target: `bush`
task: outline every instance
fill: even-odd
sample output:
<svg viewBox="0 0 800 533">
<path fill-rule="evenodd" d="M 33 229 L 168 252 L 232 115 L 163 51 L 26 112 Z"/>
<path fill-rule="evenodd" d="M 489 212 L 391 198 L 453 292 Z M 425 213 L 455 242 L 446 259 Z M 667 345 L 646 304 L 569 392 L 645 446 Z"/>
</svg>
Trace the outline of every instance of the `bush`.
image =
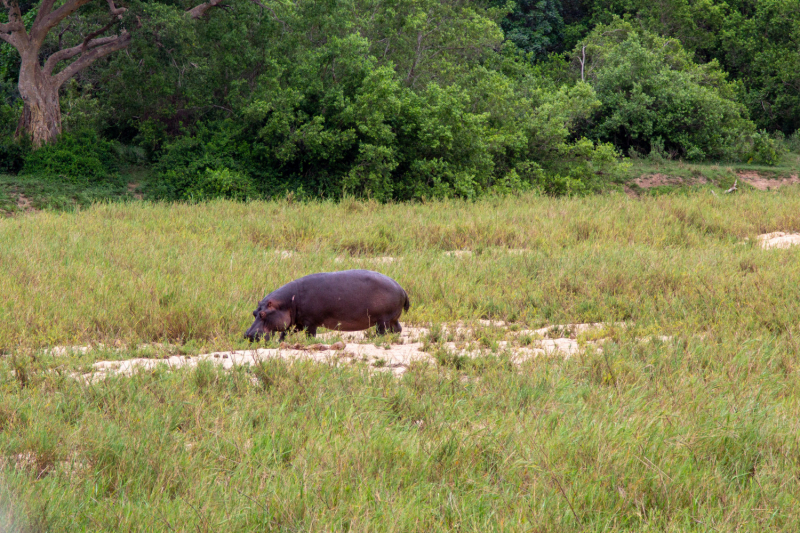
<svg viewBox="0 0 800 533">
<path fill-rule="evenodd" d="M 588 129 L 591 136 L 597 139 L 612 142 L 626 152 L 633 148 L 638 152 L 697 160 L 723 157 L 736 144 L 738 137 L 753 133 L 754 126 L 746 117 L 746 108 L 736 100 L 735 84 L 729 83 L 716 60 L 699 66 L 676 39 L 664 38 L 642 30 L 635 30 L 630 22 L 617 20 L 608 26 L 599 25 L 574 52 L 576 73 L 580 71 L 580 61 L 584 62 L 586 79 L 595 89 L 602 104 Z M 583 60 L 584 45 L 586 56 Z"/>
<path fill-rule="evenodd" d="M 215 198 L 224 198 L 242 200 L 255 196 L 256 192 L 251 179 L 244 174 L 224 167 L 218 170 L 206 168 L 197 181 L 187 190 L 186 194 L 190 199 L 205 200 Z"/>
<path fill-rule="evenodd" d="M 23 167 L 26 157 L 30 152 L 30 143 L 26 140 L 19 141 L 14 140 L 12 135 L 0 137 L 0 173 L 7 173 L 16 174 L 20 172 Z"/>
<path fill-rule="evenodd" d="M 18 121 L 21 108 L 17 103 L 17 96 L 13 84 L 2 79 L 2 65 L 0 65 L 0 172 L 12 173 L 16 174 L 20 171 L 24 163 L 24 159 L 30 150 L 30 146 L 26 139 L 19 142 L 14 139 L 15 126 Z"/>
<path fill-rule="evenodd" d="M 741 136 L 733 152 L 733 158 L 737 159 L 742 162 L 756 164 L 773 166 L 778 164 L 783 156 L 787 151 L 785 144 L 782 140 L 771 137 L 768 132 L 761 130 L 750 134 Z"/>
<path fill-rule="evenodd" d="M 21 174 L 35 176 L 46 179 L 65 181 L 76 184 L 96 183 L 106 181 L 116 181 L 118 177 L 118 157 L 114 149 L 114 143 L 101 138 L 95 132 L 86 130 L 79 133 L 64 133 L 56 143 L 46 145 L 27 154 Z"/>
<path fill-rule="evenodd" d="M 163 153 L 155 167 L 154 176 L 155 180 L 151 187 L 156 196 L 174 200 L 196 200 L 220 197 L 237 198 L 253 197 L 260 195 L 248 173 L 249 145 L 238 140 L 237 130 L 228 122 L 200 124 L 195 134 L 182 136 L 164 146 Z"/>
<path fill-rule="evenodd" d="M 345 196 L 368 197 L 379 201 L 451 198 L 474 199 L 487 194 L 506 194 L 533 188 L 552 195 L 588 194 L 600 188 L 602 177 L 619 165 L 619 157 L 611 145 L 573 138 L 574 125 L 586 120 L 600 104 L 591 86 L 582 82 L 570 87 L 541 86 L 541 75 L 522 58 L 498 56 L 491 65 L 475 69 L 466 78 L 450 84 L 429 83 L 423 87 L 410 88 L 391 66 L 376 66 L 376 59 L 368 56 L 368 49 L 349 41 L 354 48 L 348 67 L 337 71 L 337 80 L 319 80 L 290 89 L 262 77 L 250 102 L 235 119 L 196 124 L 192 133 L 164 145 L 151 190 L 158 196 L 174 199 L 200 199 L 221 196 L 233 198 L 282 196 L 291 191 L 302 196 L 336 198 Z M 507 69 L 520 74 L 514 78 L 504 73 Z"/>
</svg>

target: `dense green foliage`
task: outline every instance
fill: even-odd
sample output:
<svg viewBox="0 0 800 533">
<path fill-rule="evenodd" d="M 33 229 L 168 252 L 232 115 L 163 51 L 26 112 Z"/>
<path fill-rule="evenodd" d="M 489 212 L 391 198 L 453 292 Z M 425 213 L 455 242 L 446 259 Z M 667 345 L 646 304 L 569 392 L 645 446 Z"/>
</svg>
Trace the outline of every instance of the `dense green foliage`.
<svg viewBox="0 0 800 533">
<path fill-rule="evenodd" d="M 742 117 L 747 114 L 743 106 L 735 101 L 735 87 L 726 80 L 716 61 L 698 66 L 677 40 L 659 37 L 646 31 L 636 31 L 630 23 L 617 20 L 609 26 L 599 24 L 573 54 L 584 62 L 584 74 L 595 87 L 602 106 L 597 113 L 591 132 L 599 138 L 613 141 L 616 145 L 646 153 L 652 150 L 665 151 L 672 156 L 690 159 L 722 158 L 740 136 L 749 133 L 753 126 Z"/>
<path fill-rule="evenodd" d="M 10 140 L 22 104 L 13 90 L 19 61 L 10 45 L 0 44 L 0 157 L 4 171 L 42 172 L 90 181 L 115 174 L 99 155 L 112 139 L 131 161 L 151 168 L 150 190 L 163 198 L 184 199 L 271 197 L 291 192 L 302 197 L 364 196 L 384 200 L 477 196 L 533 189 L 549 194 L 578 194 L 598 189 L 619 163 L 619 155 L 648 154 L 671 158 L 777 164 L 784 149 L 776 134 L 792 135 L 800 123 L 800 57 L 794 44 L 800 34 L 800 0 L 769 0 L 762 3 L 674 0 L 653 4 L 643 1 L 549 0 L 512 2 L 467 0 L 299 2 L 292 3 L 236 1 L 195 21 L 183 15 L 191 1 L 164 0 L 156 2 L 131 1 L 122 24 L 135 33 L 131 47 L 85 69 L 61 92 L 64 129 L 69 133 L 92 131 L 98 140 L 90 157 L 68 137 L 46 155 L 30 155 Z M 92 23 L 102 20 L 104 6 L 97 3 L 51 33 L 47 53 L 75 43 Z M 31 22 L 37 5 L 23 2 L 24 21 Z"/>
<path fill-rule="evenodd" d="M 114 150 L 113 143 L 98 137 L 94 131 L 84 131 L 79 134 L 65 133 L 57 143 L 45 146 L 26 155 L 21 174 L 28 175 L 34 175 L 72 182 L 91 182 L 104 181 L 114 176 L 118 166 L 118 155 Z"/>
</svg>

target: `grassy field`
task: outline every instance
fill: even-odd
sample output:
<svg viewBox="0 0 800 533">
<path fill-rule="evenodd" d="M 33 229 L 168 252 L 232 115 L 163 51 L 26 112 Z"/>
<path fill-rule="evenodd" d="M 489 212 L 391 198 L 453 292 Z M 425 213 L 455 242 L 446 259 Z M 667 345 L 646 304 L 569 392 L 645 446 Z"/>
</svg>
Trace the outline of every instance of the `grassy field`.
<svg viewBox="0 0 800 533">
<path fill-rule="evenodd" d="M 0 401 L 0 531 L 797 531 L 800 526 L 800 249 L 762 250 L 754 242 L 758 233 L 800 230 L 800 188 L 777 191 L 713 196 L 709 191 L 632 199 L 621 193 L 581 199 L 511 198 L 395 205 L 368 203 L 215 202 L 196 206 L 141 203 L 101 204 L 75 213 L 41 212 L 0 220 Z M 277 286 L 307 273 L 358 267 L 378 269 L 400 281 L 412 298 L 407 323 L 440 323 L 491 317 L 524 326 L 596 321 L 627 323 L 602 347 L 571 358 L 541 357 L 516 366 L 502 351 L 463 364 L 415 365 L 400 379 L 366 368 L 273 360 L 227 373 L 209 365 L 173 372 L 157 370 L 85 384 L 69 376 L 98 359 L 130 357 L 141 343 L 170 342 L 181 353 L 245 347 L 241 337 L 257 300 Z M 89 343 L 107 346 L 89 354 L 52 357 L 46 347 Z M 655 335 L 670 335 L 671 340 L 640 341 Z"/>
<path fill-rule="evenodd" d="M 696 163 L 648 157 L 629 161 L 629 166 L 611 179 L 611 182 L 621 186 L 626 186 L 636 194 L 690 193 L 705 189 L 727 189 L 736 183 L 746 190 L 750 187 L 739 176 L 757 176 L 769 180 L 778 180 L 797 177 L 800 172 L 800 154 L 796 152 L 787 152 L 782 157 L 779 165 L 771 166 L 727 162 L 705 163 Z M 654 175 L 663 176 L 668 183 L 660 186 L 641 188 L 634 182 L 637 178 Z"/>
</svg>

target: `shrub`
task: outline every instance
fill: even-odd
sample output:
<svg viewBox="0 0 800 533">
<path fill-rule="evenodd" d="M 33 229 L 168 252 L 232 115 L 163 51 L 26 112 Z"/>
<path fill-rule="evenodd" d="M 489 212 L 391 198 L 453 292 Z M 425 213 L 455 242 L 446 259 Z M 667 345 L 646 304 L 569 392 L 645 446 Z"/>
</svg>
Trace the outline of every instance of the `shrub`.
<svg viewBox="0 0 800 533">
<path fill-rule="evenodd" d="M 694 160 L 723 157 L 741 136 L 752 133 L 754 126 L 746 117 L 746 108 L 736 100 L 735 85 L 729 82 L 716 61 L 701 65 L 696 64 L 678 40 L 661 37 L 642 30 L 635 30 L 630 22 L 617 20 L 608 26 L 599 25 L 574 52 L 577 73 L 583 61 L 586 79 L 594 87 L 601 104 L 588 130 L 595 139 L 613 142 L 627 152 L 631 147 L 642 153 L 652 152 Z"/>
<path fill-rule="evenodd" d="M 93 131 L 85 130 L 79 133 L 64 133 L 56 143 L 46 145 L 27 154 L 21 174 L 26 175 L 34 175 L 41 178 L 66 181 L 77 184 L 94 183 L 105 181 L 115 181 L 118 177 L 118 157 L 114 149 L 114 143 L 101 138 Z"/>
<path fill-rule="evenodd" d="M 778 164 L 787 150 L 783 142 L 770 136 L 768 132 L 762 130 L 746 135 L 742 135 L 734 148 L 732 156 L 742 162 L 756 164 L 773 166 Z"/>
<path fill-rule="evenodd" d="M 164 146 L 163 154 L 156 165 L 153 175 L 155 180 L 151 188 L 157 196 L 174 200 L 205 199 L 218 197 L 241 198 L 254 196 L 258 193 L 247 173 L 247 166 L 249 146 L 237 139 L 237 131 L 228 123 L 200 124 L 197 132 L 193 135 L 185 135 Z"/>
<path fill-rule="evenodd" d="M 19 118 L 20 106 L 15 104 L 16 92 L 12 84 L 2 79 L 2 65 L 0 60 L 0 172 L 19 173 L 24 163 L 24 159 L 30 147 L 26 139 L 18 143 L 14 138 L 15 126 Z"/>
<path fill-rule="evenodd" d="M 186 192 L 186 196 L 193 199 L 202 200 L 217 198 L 224 198 L 242 200 L 255 196 L 256 192 L 251 180 L 246 174 L 223 167 L 218 170 L 207 168 L 201 173 L 196 181 Z"/>
<path fill-rule="evenodd" d="M 30 151 L 30 144 L 28 140 L 24 139 L 20 141 L 16 141 L 12 135 L 0 136 L 0 173 L 10 173 L 14 174 L 19 173 L 23 166 L 26 158 Z"/>
</svg>

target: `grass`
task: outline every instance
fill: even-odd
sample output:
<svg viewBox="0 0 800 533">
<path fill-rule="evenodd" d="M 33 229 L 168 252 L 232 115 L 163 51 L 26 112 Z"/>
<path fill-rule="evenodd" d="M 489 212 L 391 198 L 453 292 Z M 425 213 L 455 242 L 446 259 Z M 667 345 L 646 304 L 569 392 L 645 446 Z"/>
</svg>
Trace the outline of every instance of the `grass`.
<svg viewBox="0 0 800 533">
<path fill-rule="evenodd" d="M 4 175 L 0 174 L 0 217 L 18 214 L 28 209 L 70 211 L 86 208 L 97 202 L 129 200 L 133 199 L 132 195 L 122 183 L 100 183 L 89 186 L 59 182 L 31 177 Z"/>
<path fill-rule="evenodd" d="M 765 253 L 753 244 L 757 233 L 800 230 L 800 195 L 796 189 L 777 195 L 755 193 L 720 197 L 701 195 L 630 200 L 620 195 L 558 200 L 528 196 L 471 203 L 457 201 L 410 205 L 366 203 L 213 202 L 205 205 L 103 204 L 75 214 L 44 212 L 0 221 L 0 295 L 0 350 L 23 344 L 38 347 L 56 344 L 174 342 L 231 343 L 242 336 L 256 302 L 274 288 L 310 272 L 373 267 L 397 279 L 411 295 L 412 307 L 407 321 L 430 321 L 493 318 L 537 326 L 557 323 L 631 320 L 645 328 L 653 325 L 668 333 L 699 331 L 785 332 L 795 326 L 800 304 L 800 268 L 795 251 Z M 471 249 L 472 255 L 447 256 L 444 251 Z M 370 257 L 398 257 L 391 263 L 369 262 Z"/>
<path fill-rule="evenodd" d="M 756 234 L 775 230 L 800 231 L 800 188 L 767 193 L 663 195 L 633 200 L 619 193 L 582 199 L 552 199 L 526 196 L 468 202 L 385 205 L 368 202 L 316 203 L 102 204 L 75 213 L 43 212 L 0 219 L 0 363 L 0 531 L 796 531 L 799 526 L 800 379 L 800 249 L 763 251 L 753 244 Z M 412 308 L 405 321 L 434 323 L 429 348 L 438 364 L 415 364 L 399 379 L 364 364 L 342 366 L 273 360 L 228 372 L 206 365 L 169 373 L 166 368 L 87 384 L 69 377 L 99 359 L 149 355 L 140 342 L 169 342 L 188 353 L 243 346 L 241 337 L 256 301 L 276 286 L 312 271 L 370 267 L 396 278 L 411 295 Z M 603 347 L 571 358 L 541 357 L 516 366 L 501 352 L 472 361 L 437 350 L 447 336 L 440 324 L 478 318 L 508 320 L 519 328 L 585 321 L 626 322 Z M 44 347 L 103 342 L 108 349 L 53 358 Z M 478 339 L 489 351 L 497 347 L 498 332 L 487 326 Z M 637 341 L 637 337 L 671 334 L 672 340 Z M 400 259 L 389 263 L 367 262 L 383 255 Z M 472 250 L 472 255 L 445 256 L 451 250 Z"/>
<path fill-rule="evenodd" d="M 691 163 L 682 161 L 647 157 L 630 160 L 630 166 L 611 180 L 620 185 L 626 185 L 638 193 L 659 194 L 678 192 L 689 192 L 708 188 L 725 190 L 736 182 L 740 173 L 756 173 L 765 179 L 777 179 L 795 177 L 800 173 L 800 153 L 792 152 L 785 153 L 778 165 L 770 166 L 728 162 Z M 675 179 L 675 183 L 642 189 L 632 182 L 638 177 L 655 175 L 658 174 Z M 738 184 L 744 188 L 749 187 L 740 180 Z"/>
</svg>

